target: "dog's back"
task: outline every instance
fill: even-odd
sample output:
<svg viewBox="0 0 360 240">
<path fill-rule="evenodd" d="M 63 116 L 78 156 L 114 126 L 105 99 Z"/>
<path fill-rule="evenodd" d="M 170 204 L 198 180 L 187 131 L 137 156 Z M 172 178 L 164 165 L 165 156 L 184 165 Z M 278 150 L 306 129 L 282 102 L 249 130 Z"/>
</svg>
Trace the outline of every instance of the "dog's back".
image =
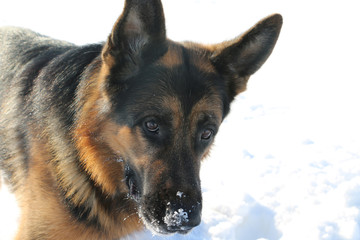
<svg viewBox="0 0 360 240">
<path fill-rule="evenodd" d="M 86 47 L 79 47 L 69 43 L 44 36 L 27 29 L 12 27 L 1 27 L 0 32 L 0 144 L 0 166 L 5 172 L 5 177 L 11 184 L 12 189 L 16 189 L 22 182 L 28 168 L 29 149 L 31 144 L 29 129 L 36 131 L 35 125 L 45 127 L 46 121 L 57 113 L 69 118 L 69 108 L 78 82 L 77 80 L 83 69 L 80 65 L 87 66 L 100 52 L 95 50 L 90 57 L 83 57 L 78 53 L 86 52 Z M 73 68 L 70 75 L 61 74 L 62 70 L 70 72 L 68 68 Z M 76 62 L 71 66 L 71 59 L 76 55 Z M 92 45 L 88 51 L 94 50 Z M 55 104 L 60 100 L 61 104 Z"/>
<path fill-rule="evenodd" d="M 19 185 L 27 165 L 26 154 L 28 144 L 23 137 L 26 136 L 26 125 L 31 124 L 26 120 L 30 119 L 24 114 L 29 108 L 29 100 L 28 95 L 34 87 L 34 81 L 42 68 L 55 57 L 73 46 L 64 42 L 54 40 L 38 34 L 30 30 L 14 27 L 2 27 L 0 30 L 0 103 L 1 107 L 0 112 L 0 162 L 8 177 L 14 185 Z M 21 161 L 7 161 L 7 159 L 14 159 L 14 158 Z"/>
<path fill-rule="evenodd" d="M 38 57 L 45 56 L 50 60 L 58 54 L 62 53 L 74 45 L 63 41 L 55 40 L 39 34 L 27 29 L 15 27 L 0 27 L 0 67 L 1 73 L 0 77 L 2 86 L 7 79 L 12 79 L 6 76 L 15 74 L 17 72 L 27 64 Z"/>
</svg>

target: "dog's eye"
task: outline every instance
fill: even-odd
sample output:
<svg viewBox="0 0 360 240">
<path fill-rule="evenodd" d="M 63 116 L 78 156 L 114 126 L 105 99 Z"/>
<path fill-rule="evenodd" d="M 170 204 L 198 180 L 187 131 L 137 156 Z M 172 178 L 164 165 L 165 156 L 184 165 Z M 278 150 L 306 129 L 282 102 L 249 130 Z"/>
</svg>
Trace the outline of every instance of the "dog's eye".
<svg viewBox="0 0 360 240">
<path fill-rule="evenodd" d="M 159 131 L 159 126 L 154 120 L 150 120 L 150 121 L 145 122 L 145 126 L 148 131 L 153 132 L 154 132 L 154 133 Z"/>
<path fill-rule="evenodd" d="M 204 140 L 208 140 L 212 137 L 213 133 L 213 131 L 209 129 L 205 129 L 202 133 L 201 135 L 201 139 Z"/>
</svg>

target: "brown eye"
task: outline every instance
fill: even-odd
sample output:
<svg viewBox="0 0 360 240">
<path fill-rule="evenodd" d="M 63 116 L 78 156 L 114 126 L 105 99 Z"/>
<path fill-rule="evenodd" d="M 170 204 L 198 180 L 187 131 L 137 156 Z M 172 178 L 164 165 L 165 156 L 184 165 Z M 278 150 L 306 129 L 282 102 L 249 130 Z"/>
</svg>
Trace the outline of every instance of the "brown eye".
<svg viewBox="0 0 360 240">
<path fill-rule="evenodd" d="M 145 122 L 145 127 L 146 127 L 148 131 L 153 132 L 157 132 L 159 129 L 159 125 L 153 120 Z"/>
<path fill-rule="evenodd" d="M 201 135 L 201 139 L 204 140 L 209 140 L 211 137 L 213 133 L 213 131 L 209 129 L 207 129 L 203 131 Z"/>
</svg>

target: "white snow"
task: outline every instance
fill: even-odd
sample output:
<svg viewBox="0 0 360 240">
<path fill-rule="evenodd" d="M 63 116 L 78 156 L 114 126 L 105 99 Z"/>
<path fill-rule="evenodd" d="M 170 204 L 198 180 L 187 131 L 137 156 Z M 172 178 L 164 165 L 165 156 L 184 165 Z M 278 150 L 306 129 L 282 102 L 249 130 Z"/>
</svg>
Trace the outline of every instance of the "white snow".
<svg viewBox="0 0 360 240">
<path fill-rule="evenodd" d="M 188 218 L 188 213 L 181 208 L 176 211 L 173 211 L 167 212 L 163 220 L 166 225 L 170 227 L 175 226 L 180 226 L 189 221 Z"/>
<path fill-rule="evenodd" d="M 7 240 L 12 239 L 15 237 L 15 233 L 17 228 L 17 221 L 19 214 L 19 209 L 14 196 L 9 194 L 9 190 L 5 184 L 1 176 L 0 177 L 0 240 Z"/>
<path fill-rule="evenodd" d="M 357 0 L 339 1 L 318 0 L 291 1 L 281 0 L 272 1 L 262 0 L 245 1 L 231 0 L 188 0 L 178 1 L 164 0 L 164 6 L 169 37 L 175 40 L 191 40 L 206 43 L 218 42 L 235 37 L 260 19 L 272 13 L 281 13 L 284 18 L 284 26 L 275 50 L 263 67 L 250 79 L 247 92 L 238 97 L 232 106 L 232 110 L 220 129 L 211 155 L 203 164 L 201 173 L 203 192 L 202 224 L 187 235 L 154 236 L 148 231 L 135 234 L 125 239 L 218 240 L 360 240 L 360 75 L 359 71 L 360 41 L 358 4 Z M 21 25 L 51 36 L 81 44 L 104 41 L 123 6 L 123 1 L 107 0 L 102 5 L 95 1 L 76 1 L 64 0 L 55 6 L 53 1 L 4 0 L 0 4 L 0 25 Z M 16 221 L 9 201 L 0 195 L 0 239 L 7 239 Z"/>
<path fill-rule="evenodd" d="M 179 190 L 176 194 L 177 197 L 182 198 L 183 194 L 185 198 L 185 196 L 184 193 L 180 191 Z"/>
</svg>

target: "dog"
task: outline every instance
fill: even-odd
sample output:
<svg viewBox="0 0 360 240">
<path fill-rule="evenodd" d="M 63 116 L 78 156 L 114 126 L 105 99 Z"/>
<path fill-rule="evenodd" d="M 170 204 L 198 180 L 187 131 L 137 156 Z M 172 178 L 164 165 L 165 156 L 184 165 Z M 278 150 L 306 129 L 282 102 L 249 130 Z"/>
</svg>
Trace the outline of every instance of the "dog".
<svg viewBox="0 0 360 240">
<path fill-rule="evenodd" d="M 257 71 L 271 54 L 276 43 L 282 26 L 282 17 L 278 13 L 267 17 L 235 39 L 217 44 L 207 45 L 189 42 L 175 42 L 166 37 L 164 14 L 160 0 L 126 0 L 122 15 L 116 21 L 106 43 L 81 46 L 49 38 L 26 29 L 11 27 L 0 28 L 0 161 L 3 177 L 14 193 L 21 209 L 21 215 L 16 239 L 114 239 L 124 237 L 145 227 L 157 234 L 187 233 L 201 223 L 202 195 L 199 175 L 201 160 L 207 156 L 220 125 L 229 112 L 231 103 L 237 95 L 245 90 L 249 77 Z"/>
</svg>

